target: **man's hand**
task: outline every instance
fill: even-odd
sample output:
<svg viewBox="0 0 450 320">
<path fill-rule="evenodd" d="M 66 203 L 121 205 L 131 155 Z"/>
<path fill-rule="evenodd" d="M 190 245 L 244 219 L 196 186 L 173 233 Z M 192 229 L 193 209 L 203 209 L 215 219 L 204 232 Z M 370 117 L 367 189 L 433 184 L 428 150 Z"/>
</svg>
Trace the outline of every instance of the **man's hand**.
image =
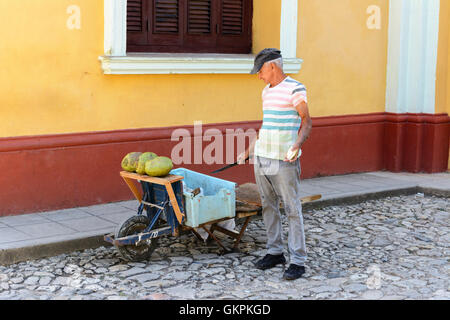
<svg viewBox="0 0 450 320">
<path fill-rule="evenodd" d="M 289 150 L 288 152 L 285 156 L 284 162 L 288 162 L 292 163 L 296 161 L 297 161 L 298 157 L 298 153 L 300 152 L 300 147 L 297 142 L 289 149 L 296 155 L 290 158 L 289 157 Z"/>
</svg>

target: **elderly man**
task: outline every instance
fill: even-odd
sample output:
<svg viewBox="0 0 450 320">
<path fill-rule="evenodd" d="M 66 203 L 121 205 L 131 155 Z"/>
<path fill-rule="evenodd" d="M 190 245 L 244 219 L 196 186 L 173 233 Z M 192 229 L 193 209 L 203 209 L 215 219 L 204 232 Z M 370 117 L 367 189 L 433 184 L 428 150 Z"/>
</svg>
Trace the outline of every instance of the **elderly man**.
<svg viewBox="0 0 450 320">
<path fill-rule="evenodd" d="M 284 74 L 281 52 L 276 49 L 269 48 L 263 50 L 256 56 L 251 74 L 258 74 L 258 78 L 267 84 L 262 93 L 263 107 L 263 123 L 257 138 L 244 153 L 238 156 L 238 163 L 243 164 L 249 155 L 254 154 L 254 172 L 262 203 L 262 212 L 267 234 L 267 255 L 256 263 L 256 268 L 264 270 L 286 262 L 283 252 L 282 231 L 281 217 L 279 207 L 280 200 L 283 202 L 289 225 L 288 244 L 290 260 L 289 268 L 285 271 L 283 278 L 287 280 L 294 280 L 300 278 L 305 271 L 305 264 L 307 257 L 300 194 L 300 175 L 301 171 L 299 158 L 302 146 L 310 134 L 312 123 L 308 110 L 305 86 L 299 82 Z"/>
</svg>

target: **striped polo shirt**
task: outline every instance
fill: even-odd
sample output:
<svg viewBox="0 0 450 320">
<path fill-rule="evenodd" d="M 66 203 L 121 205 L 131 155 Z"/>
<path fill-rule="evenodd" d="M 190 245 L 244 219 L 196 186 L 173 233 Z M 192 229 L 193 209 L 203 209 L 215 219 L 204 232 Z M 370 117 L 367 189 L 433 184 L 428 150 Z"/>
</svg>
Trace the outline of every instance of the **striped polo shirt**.
<svg viewBox="0 0 450 320">
<path fill-rule="evenodd" d="M 304 85 L 288 76 L 280 83 L 276 86 L 271 88 L 268 84 L 264 89 L 262 93 L 263 109 L 263 123 L 259 132 L 259 136 L 255 146 L 254 155 L 272 159 L 284 160 L 289 148 L 294 144 L 297 139 L 299 130 L 301 126 L 301 118 L 295 107 L 303 101 L 307 102 L 306 89 Z"/>
</svg>

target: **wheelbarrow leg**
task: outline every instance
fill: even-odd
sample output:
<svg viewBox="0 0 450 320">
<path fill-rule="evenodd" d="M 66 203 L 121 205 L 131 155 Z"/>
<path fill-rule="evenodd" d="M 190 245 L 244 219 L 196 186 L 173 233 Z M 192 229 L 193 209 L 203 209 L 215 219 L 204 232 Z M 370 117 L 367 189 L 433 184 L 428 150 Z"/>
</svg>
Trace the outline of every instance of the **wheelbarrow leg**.
<svg viewBox="0 0 450 320">
<path fill-rule="evenodd" d="M 203 242 L 204 240 L 197 231 L 193 228 L 189 230 L 195 235 L 197 239 Z"/>
<path fill-rule="evenodd" d="M 250 221 L 251 217 L 252 216 L 247 216 L 242 227 L 241 228 L 239 232 L 233 230 L 229 230 L 225 229 L 218 225 L 214 224 L 212 226 L 210 230 L 211 234 L 216 230 L 234 239 L 235 239 L 232 251 L 236 252 L 237 250 L 238 252 L 238 246 L 242 237 L 243 236 Z"/>
<path fill-rule="evenodd" d="M 209 238 L 210 237 L 216 241 L 220 247 L 224 249 L 225 253 L 230 253 L 231 251 L 224 246 L 219 239 L 217 239 L 214 235 L 209 229 L 204 226 L 202 228 L 209 234 Z"/>
<path fill-rule="evenodd" d="M 239 234 L 236 239 L 234 244 L 233 249 L 236 250 L 238 249 L 238 246 L 243 235 L 250 221 L 251 216 L 248 216 L 245 221 L 243 226 L 242 226 Z"/>
</svg>

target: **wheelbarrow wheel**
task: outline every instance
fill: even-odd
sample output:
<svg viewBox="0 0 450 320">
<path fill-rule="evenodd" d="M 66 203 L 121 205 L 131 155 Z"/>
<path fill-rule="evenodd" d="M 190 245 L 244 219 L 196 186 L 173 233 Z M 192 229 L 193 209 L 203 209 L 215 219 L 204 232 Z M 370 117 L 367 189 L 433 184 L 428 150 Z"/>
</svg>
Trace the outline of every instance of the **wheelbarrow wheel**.
<svg viewBox="0 0 450 320">
<path fill-rule="evenodd" d="M 144 260 L 148 260 L 153 252 L 156 248 L 157 244 L 157 238 L 144 240 L 142 243 L 136 245 L 132 245 L 116 246 L 118 250 L 122 257 L 126 260 L 135 262 Z M 149 218 L 142 215 L 137 215 L 139 216 L 134 216 L 128 219 L 123 223 L 121 225 L 116 232 L 115 237 L 119 238 L 128 236 L 138 234 L 146 229 L 150 222 Z"/>
</svg>

